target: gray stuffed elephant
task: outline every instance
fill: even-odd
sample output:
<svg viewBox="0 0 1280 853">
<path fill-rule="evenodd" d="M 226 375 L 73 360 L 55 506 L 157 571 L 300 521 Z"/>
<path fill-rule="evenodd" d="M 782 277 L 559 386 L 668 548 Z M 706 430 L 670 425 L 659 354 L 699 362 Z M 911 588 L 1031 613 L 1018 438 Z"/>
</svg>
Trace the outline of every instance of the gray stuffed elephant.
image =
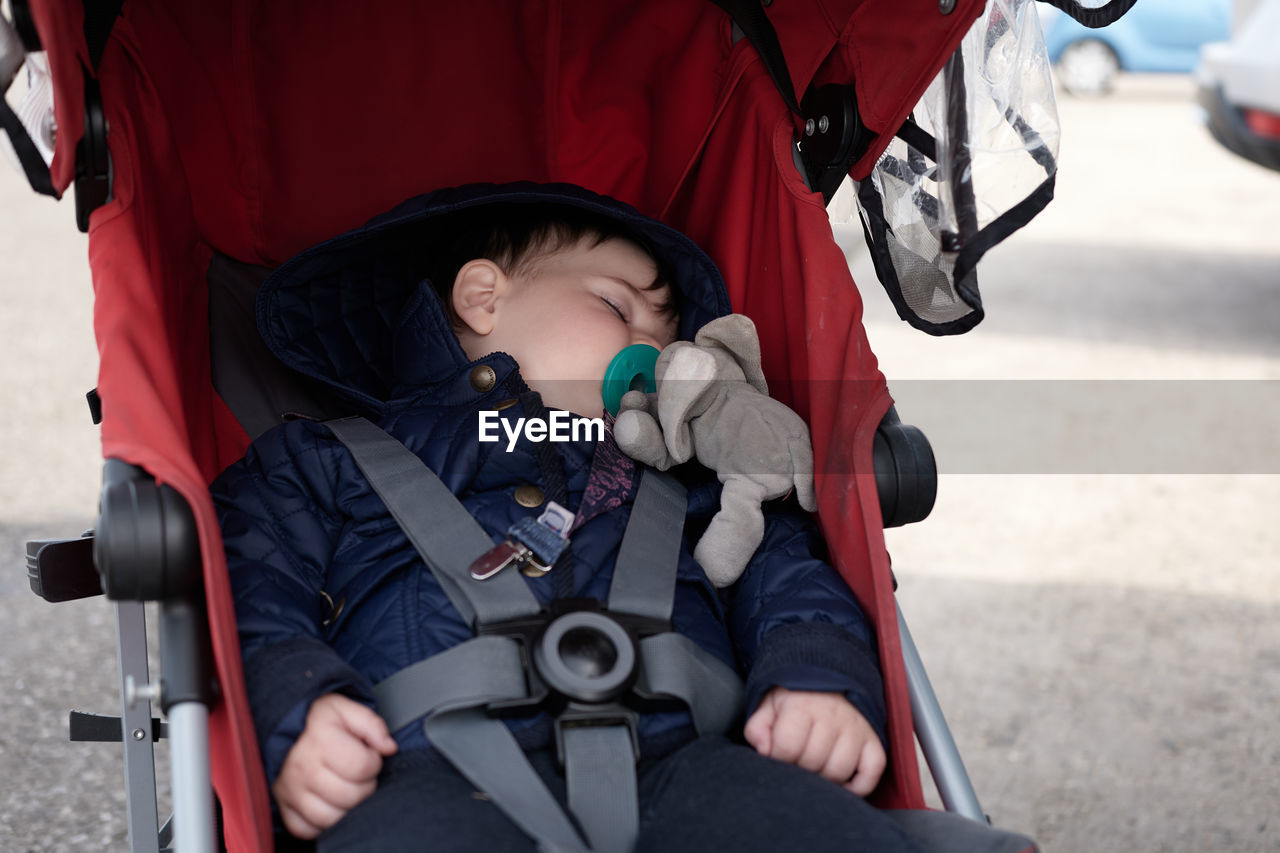
<svg viewBox="0 0 1280 853">
<path fill-rule="evenodd" d="M 692 341 L 671 343 L 659 356 L 655 371 L 657 392 L 629 391 L 623 398 L 613 431 L 620 448 L 631 457 L 661 470 L 693 458 L 715 471 L 724 486 L 719 510 L 695 548 L 694 555 L 716 587 L 724 587 L 738 579 L 761 542 L 765 531 L 761 503 L 784 496 L 794 489 L 800 505 L 810 511 L 816 510 L 811 442 L 807 425 L 794 411 L 768 396 L 755 326 L 749 318 L 734 313 L 705 324 Z"/>
</svg>

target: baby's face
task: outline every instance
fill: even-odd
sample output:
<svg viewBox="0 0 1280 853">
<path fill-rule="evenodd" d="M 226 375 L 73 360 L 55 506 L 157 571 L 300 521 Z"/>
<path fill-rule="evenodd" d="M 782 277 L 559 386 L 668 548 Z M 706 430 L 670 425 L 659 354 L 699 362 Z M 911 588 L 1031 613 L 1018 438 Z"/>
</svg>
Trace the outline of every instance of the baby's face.
<svg viewBox="0 0 1280 853">
<path fill-rule="evenodd" d="M 546 405 L 589 417 L 599 417 L 603 411 L 602 380 L 609 363 L 619 351 L 630 344 L 648 344 L 660 349 L 675 340 L 677 323 L 674 314 L 663 314 L 658 308 L 671 297 L 667 286 L 648 291 L 658 277 L 656 264 L 640 246 L 622 238 L 612 238 L 596 246 L 587 240 L 534 261 L 529 272 L 516 275 L 489 342 L 492 351 L 503 351 L 515 358 L 528 385 L 540 393 Z"/>
</svg>

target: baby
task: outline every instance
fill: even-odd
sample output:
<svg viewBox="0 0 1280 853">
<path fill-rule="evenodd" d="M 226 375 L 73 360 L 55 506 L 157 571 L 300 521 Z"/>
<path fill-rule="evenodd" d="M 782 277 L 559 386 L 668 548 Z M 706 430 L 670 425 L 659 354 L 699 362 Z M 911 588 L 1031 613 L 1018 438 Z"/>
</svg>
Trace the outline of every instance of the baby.
<svg viewBox="0 0 1280 853">
<path fill-rule="evenodd" d="M 522 578 L 539 602 L 607 598 L 619 545 L 635 500 L 638 469 L 611 441 L 483 443 L 477 439 L 477 413 L 496 410 L 501 418 L 542 418 L 556 408 L 586 417 L 602 416 L 601 379 L 617 351 L 638 342 L 662 349 L 727 309 L 722 283 L 711 262 L 685 238 L 617 203 L 567 187 L 464 189 L 461 214 L 454 195 L 416 199 L 407 208 L 430 279 L 408 297 L 389 346 L 396 385 L 368 415 L 430 467 L 496 543 L 520 519 L 541 514 L 554 502 L 575 513 L 566 549 L 549 571 Z M 341 443 L 321 424 L 298 419 L 267 433 L 214 484 L 235 595 L 247 685 L 270 787 L 283 829 L 324 849 L 396 849 L 432 838 L 433 849 L 534 849 L 534 842 L 432 748 L 420 724 L 388 731 L 372 687 L 405 667 L 467 641 L 472 633 Z M 637 726 L 639 821 L 636 849 L 849 849 L 850 832 L 874 850 L 913 849 L 890 822 L 860 800 L 875 788 L 885 767 L 883 698 L 871 631 L 856 601 L 823 557 L 823 545 L 807 516 L 789 501 L 770 505 L 763 542 L 738 582 L 722 591 L 711 586 L 684 544 L 680 551 L 671 628 L 746 677 L 744 740 L 695 733 L 684 711 L 640 709 Z M 563 799 L 548 712 L 507 720 L 535 772 Z M 716 482 L 696 465 L 678 470 L 689 491 L 684 537 L 691 543 L 716 507 Z M 306 300 L 306 283 L 286 267 L 264 289 Z M 358 235 L 374 254 L 396 244 L 369 226 Z M 319 331 L 290 341 L 267 340 L 288 362 L 290 348 L 312 346 Z M 326 250 L 310 252 L 309 271 Z"/>
</svg>

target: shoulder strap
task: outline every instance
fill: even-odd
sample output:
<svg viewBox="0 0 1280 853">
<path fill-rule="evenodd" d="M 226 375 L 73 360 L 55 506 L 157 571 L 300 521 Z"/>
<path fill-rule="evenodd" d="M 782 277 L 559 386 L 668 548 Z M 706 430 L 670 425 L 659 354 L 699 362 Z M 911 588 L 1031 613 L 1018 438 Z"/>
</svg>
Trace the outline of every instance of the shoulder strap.
<svg viewBox="0 0 1280 853">
<path fill-rule="evenodd" d="M 494 546 L 489 536 L 434 473 L 403 444 L 366 419 L 357 417 L 326 422 L 330 430 L 351 452 L 356 463 L 428 565 L 455 607 L 469 623 L 483 625 L 531 615 L 541 608 L 518 572 L 503 572 L 477 584 L 467 571 L 473 560 Z M 670 619 L 687 500 L 684 488 L 670 475 L 647 469 L 643 472 L 635 504 L 623 539 L 611 584 L 609 606 L 612 611 L 666 621 Z"/>
<path fill-rule="evenodd" d="M 480 583 L 471 578 L 467 569 L 474 560 L 493 547 L 494 542 L 433 471 L 403 444 L 366 419 L 357 417 L 326 422 L 330 430 L 351 452 L 357 464 L 427 564 L 456 609 L 472 627 L 536 614 L 541 608 L 519 572 L 506 571 Z"/>
<path fill-rule="evenodd" d="M 674 591 L 687 504 L 687 495 L 683 486 L 670 474 L 644 467 L 635 502 L 622 540 L 611 583 L 608 605 L 610 611 L 651 618 L 663 622 L 670 621 L 673 605 Z"/>
</svg>

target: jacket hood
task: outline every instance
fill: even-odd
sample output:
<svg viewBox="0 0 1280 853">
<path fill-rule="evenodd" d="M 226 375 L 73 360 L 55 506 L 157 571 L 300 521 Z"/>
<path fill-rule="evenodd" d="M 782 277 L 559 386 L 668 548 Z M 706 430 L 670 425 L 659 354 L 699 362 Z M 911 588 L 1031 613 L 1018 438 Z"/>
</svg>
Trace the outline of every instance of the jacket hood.
<svg viewBox="0 0 1280 853">
<path fill-rule="evenodd" d="M 575 207 L 615 223 L 648 247 L 672 276 L 680 307 L 679 338 L 690 340 L 703 324 L 732 311 L 724 282 L 712 260 L 686 236 L 620 202 L 569 184 L 514 183 L 501 185 L 480 184 L 444 189 L 413 198 L 360 227 L 304 251 L 277 268 L 261 285 L 256 308 L 258 329 L 270 350 L 287 366 L 331 388 L 340 398 L 365 413 L 378 414 L 468 364 L 429 281 L 423 279 L 428 262 L 420 248 L 433 228 L 442 228 L 450 214 L 491 205 L 555 205 Z"/>
</svg>

